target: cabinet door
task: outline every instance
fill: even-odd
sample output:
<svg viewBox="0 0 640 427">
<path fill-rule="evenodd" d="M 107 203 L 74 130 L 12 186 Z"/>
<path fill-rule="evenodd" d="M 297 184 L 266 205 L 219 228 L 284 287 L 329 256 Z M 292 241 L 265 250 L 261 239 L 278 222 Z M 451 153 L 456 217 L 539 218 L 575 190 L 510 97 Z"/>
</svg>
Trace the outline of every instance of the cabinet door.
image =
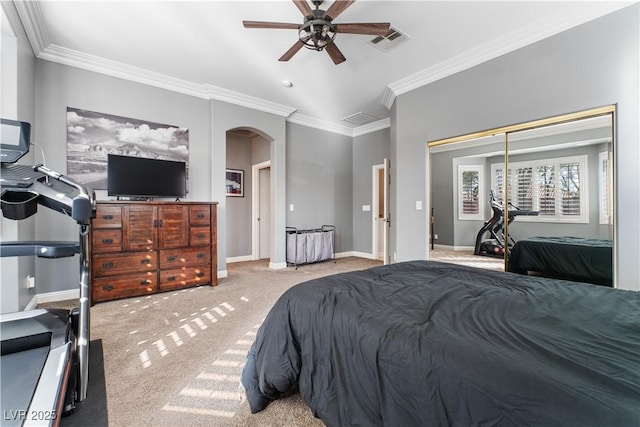
<svg viewBox="0 0 640 427">
<path fill-rule="evenodd" d="M 189 213 L 188 206 L 178 205 L 167 205 L 158 207 L 158 212 L 159 226 L 158 230 L 159 236 L 159 248 L 170 248 L 183 247 L 189 245 L 189 234 L 188 229 Z"/>
<path fill-rule="evenodd" d="M 124 216 L 123 220 L 124 232 L 123 234 L 124 242 L 125 251 L 150 250 L 157 249 L 157 210 L 155 206 L 134 205 L 124 206 Z"/>
</svg>

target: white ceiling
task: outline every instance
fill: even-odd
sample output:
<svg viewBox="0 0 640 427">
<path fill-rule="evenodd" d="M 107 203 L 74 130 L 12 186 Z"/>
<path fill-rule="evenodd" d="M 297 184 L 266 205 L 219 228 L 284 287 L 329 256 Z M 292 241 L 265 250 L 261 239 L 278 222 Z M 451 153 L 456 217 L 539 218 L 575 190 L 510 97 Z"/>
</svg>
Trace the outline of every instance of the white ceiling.
<svg viewBox="0 0 640 427">
<path fill-rule="evenodd" d="M 279 114 L 293 121 L 346 134 L 354 134 L 372 127 L 388 125 L 389 109 L 395 97 L 405 92 L 626 6 L 629 2 L 533 1 L 443 1 L 358 0 L 335 19 L 334 23 L 371 22 L 388 22 L 410 39 L 385 54 L 367 43 L 375 36 L 339 34 L 334 41 L 348 60 L 335 66 L 326 53 L 302 49 L 288 63 L 276 60 L 298 39 L 296 30 L 244 29 L 242 20 L 302 23 L 302 13 L 288 0 L 236 1 L 66 1 L 14 2 L 37 57 L 207 98 L 223 100 Z M 381 120 L 365 126 L 353 125 L 341 119 L 361 111 Z M 293 81 L 292 88 L 283 87 L 282 80 Z M 333 1 L 326 1 L 321 8 L 326 10 Z"/>
</svg>

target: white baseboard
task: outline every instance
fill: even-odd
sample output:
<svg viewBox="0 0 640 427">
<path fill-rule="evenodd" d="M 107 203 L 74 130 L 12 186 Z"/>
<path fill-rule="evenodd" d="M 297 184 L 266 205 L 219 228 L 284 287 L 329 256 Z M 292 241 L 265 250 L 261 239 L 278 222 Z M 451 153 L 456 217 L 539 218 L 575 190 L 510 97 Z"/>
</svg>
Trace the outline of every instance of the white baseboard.
<svg viewBox="0 0 640 427">
<path fill-rule="evenodd" d="M 79 299 L 79 291 L 77 288 L 72 290 L 58 291 L 40 294 L 36 294 L 26 306 L 24 310 L 30 310 L 35 308 L 38 304 L 52 302 L 62 301 L 74 299 Z"/>
<path fill-rule="evenodd" d="M 269 268 L 275 270 L 287 268 L 287 263 L 285 262 L 276 263 L 270 262 L 269 264 Z"/>
<path fill-rule="evenodd" d="M 232 263 L 241 262 L 250 261 L 254 260 L 252 256 L 253 255 L 245 255 L 247 256 L 243 256 L 231 257 L 226 259 L 226 263 Z"/>
<path fill-rule="evenodd" d="M 434 247 L 436 249 L 440 249 L 452 251 L 471 251 L 475 250 L 475 246 L 457 246 L 445 245 L 435 244 Z"/>
<path fill-rule="evenodd" d="M 347 252 L 336 253 L 335 255 L 336 259 L 340 258 L 351 257 L 356 257 L 370 259 L 376 259 L 374 255 L 369 253 L 362 252 L 356 251 L 349 251 Z"/>
</svg>

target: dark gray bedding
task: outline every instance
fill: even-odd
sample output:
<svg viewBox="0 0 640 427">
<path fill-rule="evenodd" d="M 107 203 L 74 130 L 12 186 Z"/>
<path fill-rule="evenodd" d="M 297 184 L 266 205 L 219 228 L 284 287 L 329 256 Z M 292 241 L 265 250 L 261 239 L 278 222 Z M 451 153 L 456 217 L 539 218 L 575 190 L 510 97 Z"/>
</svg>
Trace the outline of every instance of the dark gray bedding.
<svg viewBox="0 0 640 427">
<path fill-rule="evenodd" d="M 312 280 L 291 288 L 279 299 L 266 318 L 249 353 L 242 378 L 252 412 L 263 410 L 270 402 L 298 388 L 301 395 L 313 411 L 327 426 L 460 426 L 483 425 L 516 426 L 637 426 L 640 422 L 640 294 L 606 287 L 491 271 L 428 261 L 415 261 L 379 267 Z"/>
<path fill-rule="evenodd" d="M 530 271 L 567 279 L 611 286 L 613 282 L 613 249 L 611 240 L 594 239 L 569 236 L 537 236 L 519 240 L 510 251 L 508 265 L 509 271 L 521 274 L 526 274 Z"/>
</svg>

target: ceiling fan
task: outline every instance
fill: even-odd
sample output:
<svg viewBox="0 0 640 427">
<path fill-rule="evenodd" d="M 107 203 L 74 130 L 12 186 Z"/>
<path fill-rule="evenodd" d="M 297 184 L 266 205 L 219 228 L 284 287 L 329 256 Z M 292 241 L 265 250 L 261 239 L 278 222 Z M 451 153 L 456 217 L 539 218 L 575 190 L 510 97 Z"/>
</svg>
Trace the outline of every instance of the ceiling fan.
<svg viewBox="0 0 640 427">
<path fill-rule="evenodd" d="M 316 9 L 311 8 L 307 0 L 291 0 L 304 16 L 303 24 L 256 21 L 243 20 L 244 28 L 277 29 L 297 29 L 299 38 L 293 46 L 280 57 L 278 61 L 287 61 L 303 47 L 318 51 L 325 50 L 336 65 L 344 62 L 346 58 L 334 43 L 334 39 L 337 33 L 372 35 L 384 35 L 388 33 L 390 27 L 390 23 L 351 23 L 337 24 L 332 22 L 356 0 L 335 0 L 326 11 L 319 8 L 324 0 L 311 0 Z"/>
</svg>

